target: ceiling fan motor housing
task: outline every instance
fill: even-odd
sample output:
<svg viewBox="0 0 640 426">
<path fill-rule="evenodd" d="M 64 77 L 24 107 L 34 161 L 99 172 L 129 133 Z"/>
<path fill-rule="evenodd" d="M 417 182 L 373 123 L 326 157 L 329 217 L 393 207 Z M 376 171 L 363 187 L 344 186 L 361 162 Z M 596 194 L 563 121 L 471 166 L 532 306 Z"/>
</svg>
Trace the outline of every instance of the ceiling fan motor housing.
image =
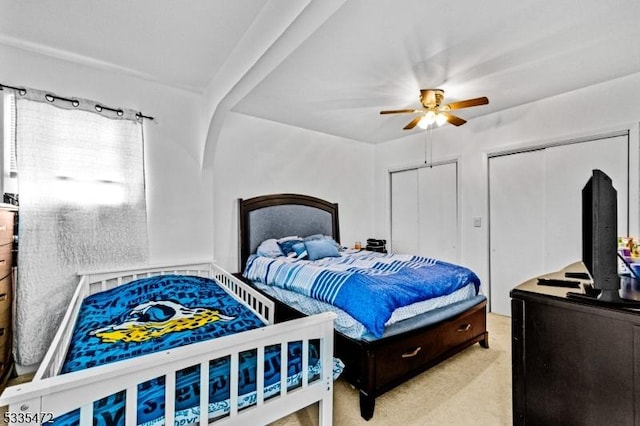
<svg viewBox="0 0 640 426">
<path fill-rule="evenodd" d="M 440 89 L 420 89 L 420 100 L 422 105 L 426 108 L 431 108 L 440 106 L 443 100 L 444 96 L 444 91 Z"/>
</svg>

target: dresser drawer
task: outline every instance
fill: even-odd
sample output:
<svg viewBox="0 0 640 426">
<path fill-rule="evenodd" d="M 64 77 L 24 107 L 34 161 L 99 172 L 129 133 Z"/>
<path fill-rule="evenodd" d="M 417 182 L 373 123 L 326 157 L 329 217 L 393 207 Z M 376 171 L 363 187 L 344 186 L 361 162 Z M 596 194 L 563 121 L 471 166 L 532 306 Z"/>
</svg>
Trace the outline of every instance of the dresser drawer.
<svg viewBox="0 0 640 426">
<path fill-rule="evenodd" d="M 12 263 L 13 251 L 13 243 L 7 243 L 9 244 L 0 245 L 0 280 L 10 274 L 13 262 Z"/>
<path fill-rule="evenodd" d="M 12 326 L 11 318 L 8 314 L 0 318 L 0 347 L 4 345 L 11 340 L 11 336 Z"/>
<path fill-rule="evenodd" d="M 14 220 L 15 212 L 7 210 L 0 209 L 0 244 L 5 244 L 13 242 L 14 236 Z"/>
<path fill-rule="evenodd" d="M 9 340 L 4 343 L 4 344 L 0 346 L 0 377 L 4 377 L 4 376 L 10 368 L 12 364 L 12 342 Z"/>
<path fill-rule="evenodd" d="M 4 326 L 5 323 L 10 323 L 10 321 L 12 310 L 12 275 L 10 274 L 0 280 L 0 327 Z"/>
</svg>

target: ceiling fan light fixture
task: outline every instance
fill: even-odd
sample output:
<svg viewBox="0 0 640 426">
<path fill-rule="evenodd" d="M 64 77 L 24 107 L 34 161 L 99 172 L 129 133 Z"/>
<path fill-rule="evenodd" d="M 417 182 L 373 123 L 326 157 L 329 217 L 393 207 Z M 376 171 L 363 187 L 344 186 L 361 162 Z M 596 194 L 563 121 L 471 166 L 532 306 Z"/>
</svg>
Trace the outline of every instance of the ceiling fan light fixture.
<svg viewBox="0 0 640 426">
<path fill-rule="evenodd" d="M 435 121 L 436 123 L 436 114 L 432 111 L 431 110 L 426 112 L 420 120 L 417 125 L 422 129 L 427 129 L 429 125 L 432 125 Z"/>
<path fill-rule="evenodd" d="M 448 121 L 446 116 L 444 114 L 440 113 L 438 113 L 435 118 L 435 121 L 438 126 L 442 126 L 444 124 Z"/>
</svg>

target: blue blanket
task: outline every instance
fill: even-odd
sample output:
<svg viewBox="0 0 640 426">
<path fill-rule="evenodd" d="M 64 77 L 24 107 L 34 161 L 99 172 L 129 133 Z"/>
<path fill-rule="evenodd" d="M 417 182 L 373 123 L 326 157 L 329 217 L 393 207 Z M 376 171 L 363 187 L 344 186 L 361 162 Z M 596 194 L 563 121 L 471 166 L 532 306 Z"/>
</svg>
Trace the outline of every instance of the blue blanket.
<svg viewBox="0 0 640 426">
<path fill-rule="evenodd" d="M 82 304 L 66 359 L 62 369 L 63 374 L 235 333 L 264 326 L 263 322 L 245 306 L 231 296 L 213 280 L 199 277 L 178 275 L 165 275 L 137 280 L 119 287 L 87 297 Z M 200 365 L 176 372 L 176 421 L 194 421 L 199 417 Z M 209 376 L 209 419 L 229 411 L 230 385 L 230 368 L 229 357 L 210 361 Z M 138 424 L 161 424 L 164 416 L 165 378 L 159 377 L 138 385 Z M 240 407 L 255 404 L 257 351 L 252 350 L 240 353 L 239 396 Z M 94 402 L 94 425 L 124 425 L 125 395 L 123 391 Z M 273 395 L 280 390 L 280 346 L 265 348 L 265 366 L 264 371 L 265 395 Z M 286 347 L 288 367 L 288 384 L 294 388 L 298 383 L 302 372 L 301 342 L 291 342 Z M 71 425 L 78 423 L 79 409 L 54 419 L 56 424 Z M 319 370 L 317 341 L 309 345 L 309 365 Z"/>
<path fill-rule="evenodd" d="M 284 257 L 270 258 L 254 255 L 249 257 L 244 274 L 246 278 L 300 293 L 334 305 L 348 313 L 362 324 L 376 337 L 382 336 L 385 324 L 389 319 L 395 309 L 432 298 L 446 295 L 470 283 L 474 284 L 478 293 L 480 281 L 476 274 L 464 267 L 425 257 L 395 254 L 387 254 L 363 251 L 338 257 L 328 257 L 313 261 L 300 260 Z"/>
</svg>

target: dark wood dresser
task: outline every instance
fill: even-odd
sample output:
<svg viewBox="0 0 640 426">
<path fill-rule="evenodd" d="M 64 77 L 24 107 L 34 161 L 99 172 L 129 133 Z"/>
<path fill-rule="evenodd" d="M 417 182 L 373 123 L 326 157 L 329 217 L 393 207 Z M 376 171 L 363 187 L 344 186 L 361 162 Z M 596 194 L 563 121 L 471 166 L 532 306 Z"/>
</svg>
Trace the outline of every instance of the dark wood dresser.
<svg viewBox="0 0 640 426">
<path fill-rule="evenodd" d="M 13 207 L 2 204 L 0 206 L 0 386 L 4 386 L 6 382 L 11 374 L 13 368 L 12 355 L 12 323 L 13 289 L 13 269 L 15 258 L 14 228 L 17 209 Z"/>
<path fill-rule="evenodd" d="M 568 291 L 581 292 L 577 289 L 539 285 L 537 278 L 522 284 L 511 291 L 512 305 L 512 349 L 513 425 L 640 425 L 640 310 L 606 306 L 566 297 Z M 581 263 L 576 263 L 559 272 L 543 277 L 567 279 L 564 272 L 585 270 Z"/>
</svg>

